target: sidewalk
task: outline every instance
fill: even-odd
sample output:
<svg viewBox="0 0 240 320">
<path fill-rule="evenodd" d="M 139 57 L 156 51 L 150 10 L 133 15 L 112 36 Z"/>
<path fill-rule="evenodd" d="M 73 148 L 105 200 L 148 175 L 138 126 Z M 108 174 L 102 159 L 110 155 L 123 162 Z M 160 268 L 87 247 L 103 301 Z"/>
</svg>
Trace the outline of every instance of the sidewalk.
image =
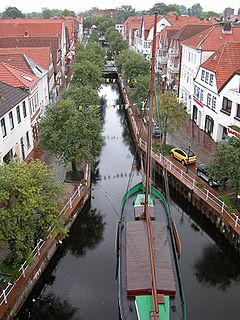
<svg viewBox="0 0 240 320">
<path fill-rule="evenodd" d="M 193 151 L 197 156 L 197 163 L 205 163 L 209 162 L 211 158 L 216 151 L 217 143 L 194 123 L 190 118 L 183 126 L 172 135 L 167 137 L 167 143 L 176 146 L 181 147 L 190 145 Z"/>
</svg>

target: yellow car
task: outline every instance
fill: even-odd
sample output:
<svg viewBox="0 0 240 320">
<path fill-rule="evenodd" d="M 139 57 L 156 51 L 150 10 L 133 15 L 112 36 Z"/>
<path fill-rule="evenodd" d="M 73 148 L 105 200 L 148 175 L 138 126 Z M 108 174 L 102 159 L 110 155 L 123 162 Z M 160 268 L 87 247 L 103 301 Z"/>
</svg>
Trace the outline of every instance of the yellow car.
<svg viewBox="0 0 240 320">
<path fill-rule="evenodd" d="M 182 147 L 184 148 L 174 148 L 170 150 L 170 155 L 174 158 L 178 160 L 184 165 L 188 164 L 195 163 L 197 159 L 195 153 L 194 155 L 193 151 L 186 147 L 187 148 Z"/>
</svg>

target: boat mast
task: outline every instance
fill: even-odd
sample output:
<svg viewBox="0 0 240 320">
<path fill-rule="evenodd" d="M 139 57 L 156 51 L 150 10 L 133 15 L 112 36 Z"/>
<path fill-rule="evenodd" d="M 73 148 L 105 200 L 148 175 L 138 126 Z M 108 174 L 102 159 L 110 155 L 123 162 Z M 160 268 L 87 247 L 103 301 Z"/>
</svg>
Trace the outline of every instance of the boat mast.
<svg viewBox="0 0 240 320">
<path fill-rule="evenodd" d="M 148 123 L 148 128 L 147 151 L 146 168 L 145 191 L 144 214 L 146 221 L 148 240 L 150 260 L 151 273 L 152 279 L 152 295 L 154 310 L 154 320 L 157 320 L 158 316 L 158 302 L 157 295 L 156 276 L 154 258 L 153 245 L 154 237 L 150 218 L 148 212 L 148 199 L 149 191 L 150 169 L 151 154 L 152 142 L 152 132 L 153 110 L 154 97 L 155 91 L 154 87 L 155 73 L 156 46 L 156 40 L 157 18 L 157 14 L 155 14 L 154 21 L 154 31 L 152 47 L 152 56 L 150 74 L 150 101 Z"/>
</svg>

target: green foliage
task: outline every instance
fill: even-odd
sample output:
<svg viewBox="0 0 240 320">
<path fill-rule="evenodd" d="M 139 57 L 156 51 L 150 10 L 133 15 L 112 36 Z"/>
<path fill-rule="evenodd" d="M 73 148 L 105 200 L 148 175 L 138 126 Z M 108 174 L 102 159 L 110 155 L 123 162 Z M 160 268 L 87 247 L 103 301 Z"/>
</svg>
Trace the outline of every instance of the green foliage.
<svg viewBox="0 0 240 320">
<path fill-rule="evenodd" d="M 157 3 L 150 9 L 150 13 L 153 14 L 156 12 L 160 14 L 161 15 L 166 15 L 168 11 L 168 6 L 166 4 L 162 3 Z"/>
<path fill-rule="evenodd" d="M 79 86 L 81 87 L 75 86 L 70 86 L 70 88 L 66 91 L 64 92 L 63 97 L 65 99 L 69 99 L 73 100 L 75 107 L 81 106 L 85 106 L 98 105 L 99 103 L 100 98 L 99 97 L 96 90 L 94 90 L 91 86 L 87 85 L 85 86 Z"/>
<path fill-rule="evenodd" d="M 129 16 L 133 16 L 137 13 L 135 13 L 135 9 L 130 5 L 122 5 L 121 7 L 117 8 L 117 14 L 116 23 L 123 23 Z"/>
<path fill-rule="evenodd" d="M 17 160 L 13 160 L 7 165 L 0 165 L 0 241 L 8 244 L 11 251 L 11 264 L 17 267 L 26 260 L 29 259 L 31 251 L 35 247 L 37 239 L 43 238 L 47 235 L 49 226 L 56 225 L 55 231 L 57 232 L 63 229 L 63 225 L 58 216 L 59 212 L 58 201 L 59 196 L 62 192 L 62 187 L 55 179 L 52 173 L 46 165 L 39 161 L 33 161 L 28 164 Z"/>
<path fill-rule="evenodd" d="M 169 4 L 167 7 L 167 12 L 174 12 L 178 15 L 181 15 L 181 10 L 179 5 L 173 4 Z"/>
<path fill-rule="evenodd" d="M 134 81 L 134 87 L 130 89 L 130 97 L 131 101 L 135 102 L 140 101 L 144 101 L 148 99 L 149 97 L 149 81 L 150 83 L 149 75 L 139 75 Z"/>
<path fill-rule="evenodd" d="M 105 64 L 105 53 L 101 45 L 95 42 L 91 42 L 84 46 L 83 44 L 79 44 L 77 48 L 77 51 L 75 57 L 75 63 L 84 63 L 85 60 L 88 60 L 97 65 L 101 70 L 104 68 Z"/>
<path fill-rule="evenodd" d="M 42 9 L 42 14 L 43 18 L 48 19 L 52 17 L 56 17 L 61 16 L 62 12 L 62 10 L 56 9 L 49 9 L 45 7 L 43 8 Z"/>
<path fill-rule="evenodd" d="M 208 12 L 204 12 L 201 14 L 201 18 L 207 19 L 211 17 L 220 17 L 220 14 L 213 11 L 206 11 Z"/>
<path fill-rule="evenodd" d="M 131 50 L 123 50 L 117 58 L 117 62 L 118 70 L 123 73 L 124 77 L 127 79 L 135 79 L 140 75 L 148 75 L 149 73 L 149 62 L 137 53 Z"/>
<path fill-rule="evenodd" d="M 201 5 L 199 4 L 201 3 L 196 3 L 198 4 L 194 4 L 191 8 L 188 8 L 188 13 L 190 16 L 194 16 L 201 17 L 201 15 L 203 11 L 203 9 Z"/>
<path fill-rule="evenodd" d="M 94 42 L 98 43 L 99 41 L 99 35 L 97 31 L 96 30 L 92 30 L 88 41 L 90 43 Z"/>
<path fill-rule="evenodd" d="M 83 27 L 86 28 L 91 28 L 94 24 L 96 27 L 96 31 L 98 32 L 99 36 L 105 34 L 108 28 L 114 26 L 114 23 L 112 19 L 108 17 L 98 16 L 90 16 L 85 19 L 84 20 Z"/>
<path fill-rule="evenodd" d="M 216 152 L 211 163 L 209 174 L 217 180 L 221 180 L 222 178 L 227 177 L 230 179 L 231 183 L 234 188 L 235 192 L 235 205 L 238 201 L 238 193 L 240 185 L 240 140 L 234 138 L 230 138 L 228 142 L 222 142 L 218 144 Z"/>
<path fill-rule="evenodd" d="M 5 11 L 2 12 L 2 17 L 5 18 L 24 18 L 25 16 L 20 10 L 15 7 L 12 7 L 10 6 L 6 8 Z"/>
<path fill-rule="evenodd" d="M 119 51 L 127 49 L 127 45 L 126 41 L 123 40 L 122 36 L 119 32 L 115 27 L 111 27 L 107 29 L 105 36 L 106 40 L 108 43 L 109 49 L 113 51 Z"/>
<path fill-rule="evenodd" d="M 184 103 L 178 103 L 175 96 L 172 95 L 170 91 L 166 91 L 157 95 L 156 100 L 154 111 L 154 118 L 160 129 L 163 134 L 163 142 L 166 143 L 167 134 L 172 134 L 187 120 L 188 116 L 184 108 Z"/>
<path fill-rule="evenodd" d="M 81 60 L 83 61 L 74 64 L 74 71 L 72 79 L 72 84 L 78 86 L 85 86 L 89 85 L 93 87 L 94 89 L 98 90 L 102 83 L 103 83 L 102 72 L 98 65 L 91 62 L 92 61 L 86 60 Z"/>
<path fill-rule="evenodd" d="M 154 152 L 158 152 L 162 153 L 162 155 L 166 156 L 170 154 L 170 150 L 176 146 L 165 144 L 160 144 L 155 142 L 154 144 L 153 142 L 153 148 Z"/>
<path fill-rule="evenodd" d="M 75 17 L 76 16 L 75 12 L 67 9 L 64 9 L 61 14 L 63 16 L 68 16 Z"/>
<path fill-rule="evenodd" d="M 61 162 L 66 163 L 72 162 L 73 171 L 75 171 L 74 162 L 78 159 L 87 162 L 92 162 L 95 156 L 97 155 L 102 144 L 102 138 L 101 134 L 102 126 L 102 122 L 99 114 L 99 110 L 89 108 L 83 111 L 79 111 L 75 106 L 77 104 L 73 100 L 67 99 L 59 102 L 55 105 L 50 106 L 46 111 L 44 118 L 40 121 L 40 140 L 42 147 L 57 157 Z"/>
</svg>

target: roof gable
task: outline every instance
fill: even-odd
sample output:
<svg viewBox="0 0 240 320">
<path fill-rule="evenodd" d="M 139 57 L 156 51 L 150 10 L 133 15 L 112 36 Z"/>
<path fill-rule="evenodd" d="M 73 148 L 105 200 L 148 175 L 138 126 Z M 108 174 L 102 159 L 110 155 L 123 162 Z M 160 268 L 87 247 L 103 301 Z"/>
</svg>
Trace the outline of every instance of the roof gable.
<svg viewBox="0 0 240 320">
<path fill-rule="evenodd" d="M 0 81 L 1 81 L 10 85 L 14 87 L 17 87 L 24 88 L 22 87 L 31 88 L 39 81 L 39 78 L 34 75 L 30 73 L 25 72 L 22 70 L 9 65 L 1 61 L 0 66 Z"/>
<path fill-rule="evenodd" d="M 201 65 L 203 69 L 204 68 L 215 73 L 217 86 L 218 91 L 220 91 L 224 85 L 237 70 L 240 69 L 240 42 L 236 43 L 225 43 Z"/>
<path fill-rule="evenodd" d="M 239 42 L 240 36 L 240 28 L 236 27 L 232 27 L 232 33 L 228 34 L 229 33 L 223 33 L 222 30 L 222 26 L 220 25 L 216 25 L 211 28 L 205 30 L 188 39 L 183 41 L 182 44 L 196 49 L 200 49 L 203 51 L 215 51 L 223 45 L 224 43 L 229 42 Z"/>
</svg>

